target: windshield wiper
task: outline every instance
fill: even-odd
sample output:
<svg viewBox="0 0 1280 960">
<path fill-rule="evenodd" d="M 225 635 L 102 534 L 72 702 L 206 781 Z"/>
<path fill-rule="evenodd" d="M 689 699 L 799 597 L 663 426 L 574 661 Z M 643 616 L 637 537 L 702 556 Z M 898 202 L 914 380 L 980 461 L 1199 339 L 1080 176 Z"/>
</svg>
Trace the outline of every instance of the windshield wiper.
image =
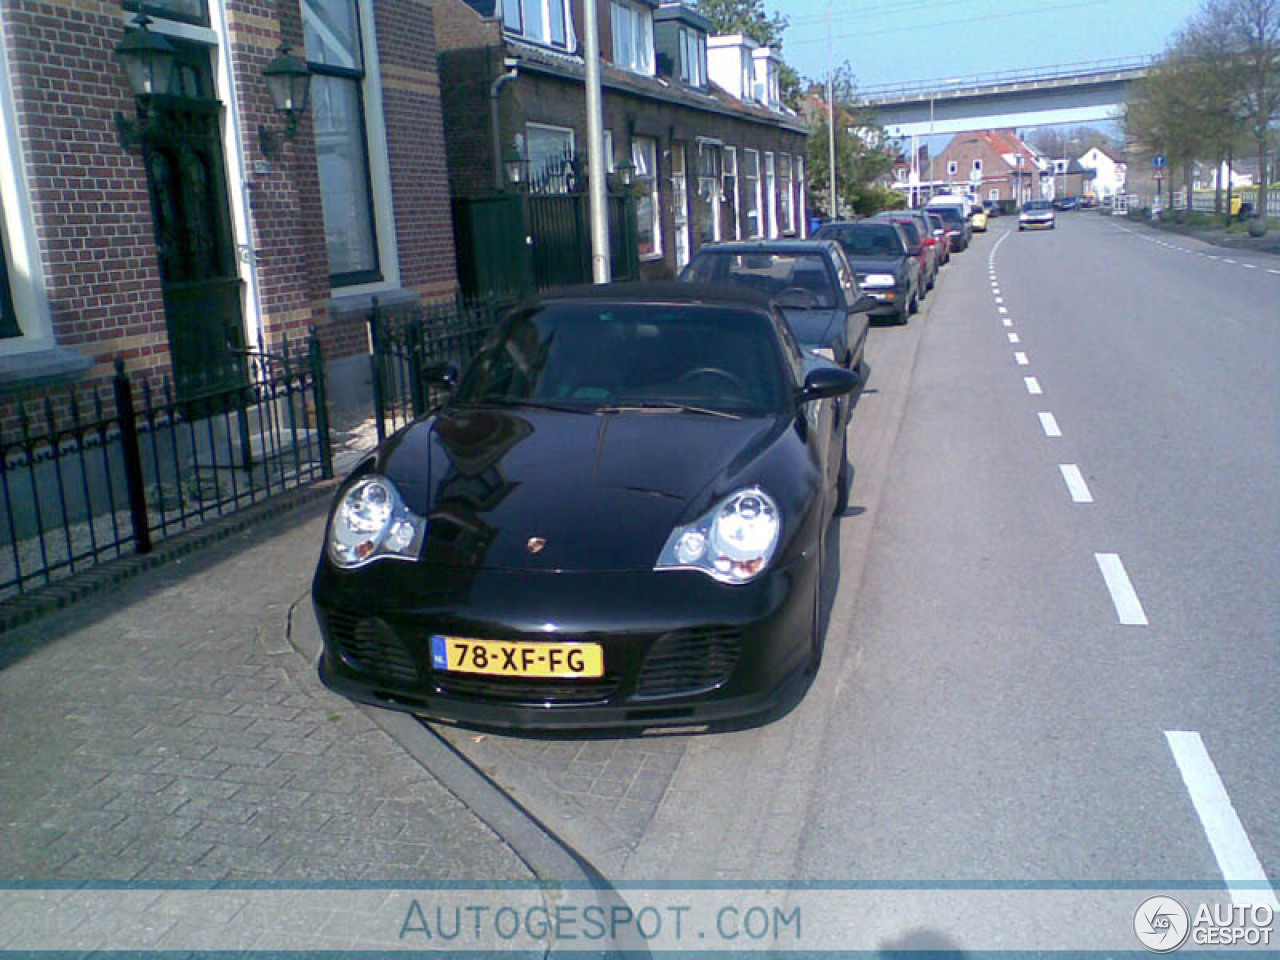
<svg viewBox="0 0 1280 960">
<path fill-rule="evenodd" d="M 598 408 L 599 413 L 614 413 L 630 411 L 668 411 L 692 413 L 734 419 L 742 419 L 743 415 L 723 410 L 719 410 L 675 401 L 661 400 L 651 400 L 620 403 Z"/>
<path fill-rule="evenodd" d="M 523 399 L 492 398 L 468 401 L 462 401 L 460 405 L 479 407 L 488 407 L 509 408 L 520 407 L 582 414 L 594 412 L 594 408 L 585 406 L 556 403 L 531 399 Z"/>
</svg>

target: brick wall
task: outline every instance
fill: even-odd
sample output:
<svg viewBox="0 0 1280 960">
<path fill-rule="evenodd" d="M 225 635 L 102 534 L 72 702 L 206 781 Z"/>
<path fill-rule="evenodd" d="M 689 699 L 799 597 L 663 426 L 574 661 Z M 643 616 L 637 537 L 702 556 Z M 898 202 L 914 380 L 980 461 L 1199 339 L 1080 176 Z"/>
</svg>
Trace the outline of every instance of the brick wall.
<svg viewBox="0 0 1280 960">
<path fill-rule="evenodd" d="M 448 175 L 432 10 L 430 4 L 419 0 L 402 0 L 375 5 L 383 101 L 402 285 L 429 301 L 453 299 L 457 285 L 449 195 L 445 187 Z"/>
</svg>

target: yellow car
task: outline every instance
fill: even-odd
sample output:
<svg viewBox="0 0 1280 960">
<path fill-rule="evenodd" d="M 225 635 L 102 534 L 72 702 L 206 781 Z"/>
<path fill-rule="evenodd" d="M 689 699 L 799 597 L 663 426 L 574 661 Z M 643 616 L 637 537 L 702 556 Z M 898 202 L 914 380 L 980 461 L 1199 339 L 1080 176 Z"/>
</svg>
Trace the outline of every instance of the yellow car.
<svg viewBox="0 0 1280 960">
<path fill-rule="evenodd" d="M 975 206 L 971 218 L 971 228 L 973 232 L 986 232 L 988 225 L 988 215 L 985 209 L 981 206 Z"/>
</svg>

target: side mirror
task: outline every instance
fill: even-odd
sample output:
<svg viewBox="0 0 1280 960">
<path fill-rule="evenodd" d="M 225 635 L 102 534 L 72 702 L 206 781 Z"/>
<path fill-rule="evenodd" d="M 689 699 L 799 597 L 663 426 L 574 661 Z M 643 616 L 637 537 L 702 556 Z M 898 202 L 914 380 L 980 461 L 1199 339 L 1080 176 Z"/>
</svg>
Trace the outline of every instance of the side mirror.
<svg viewBox="0 0 1280 960">
<path fill-rule="evenodd" d="M 425 366 L 422 372 L 428 383 L 445 387 L 451 389 L 456 386 L 459 376 L 458 369 L 453 363 L 442 362 Z"/>
<path fill-rule="evenodd" d="M 813 370 L 807 375 L 804 386 L 798 393 L 798 399 L 802 404 L 815 400 L 845 395 L 853 391 L 859 383 L 857 376 L 851 372 L 842 368 L 832 367 L 822 367 Z"/>
<path fill-rule="evenodd" d="M 875 298 L 866 294 L 861 294 L 851 309 L 855 313 L 865 313 L 877 306 L 878 302 Z"/>
</svg>

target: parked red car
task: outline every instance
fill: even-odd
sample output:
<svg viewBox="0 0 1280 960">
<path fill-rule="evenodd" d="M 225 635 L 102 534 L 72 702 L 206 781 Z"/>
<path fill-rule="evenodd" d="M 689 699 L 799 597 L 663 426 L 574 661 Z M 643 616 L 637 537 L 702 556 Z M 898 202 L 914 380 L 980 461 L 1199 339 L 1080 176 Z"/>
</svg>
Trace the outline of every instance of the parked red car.
<svg viewBox="0 0 1280 960">
<path fill-rule="evenodd" d="M 950 236 L 939 214 L 933 213 L 925 213 L 932 227 L 938 253 L 939 264 L 944 265 L 950 262 Z"/>
</svg>

